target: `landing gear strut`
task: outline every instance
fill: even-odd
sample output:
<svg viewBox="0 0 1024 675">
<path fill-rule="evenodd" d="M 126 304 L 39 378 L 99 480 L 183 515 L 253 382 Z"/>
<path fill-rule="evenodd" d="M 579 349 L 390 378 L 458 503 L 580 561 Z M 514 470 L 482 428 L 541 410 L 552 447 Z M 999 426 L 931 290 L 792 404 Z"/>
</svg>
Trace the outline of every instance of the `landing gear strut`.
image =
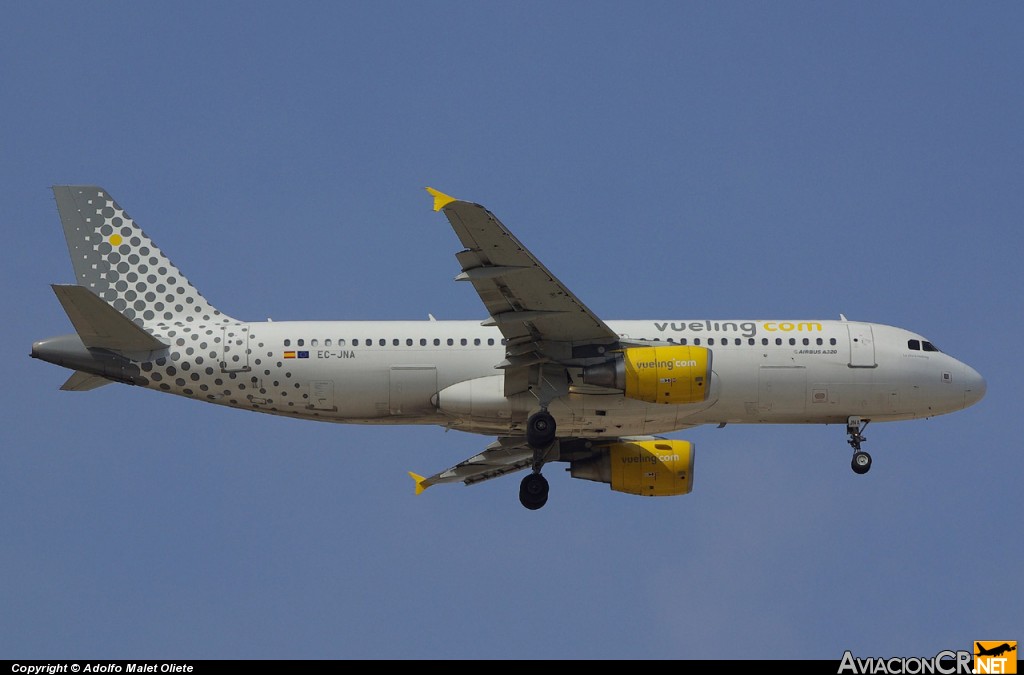
<svg viewBox="0 0 1024 675">
<path fill-rule="evenodd" d="M 527 443 L 533 451 L 533 463 L 532 472 L 522 480 L 520 488 L 520 501 L 525 508 L 532 510 L 537 510 L 545 505 L 548 498 L 549 486 L 548 482 L 540 472 L 546 458 L 548 450 L 556 440 L 556 424 L 552 415 L 545 408 L 531 415 L 527 420 L 526 437 Z"/>
<path fill-rule="evenodd" d="M 863 433 L 870 420 L 864 421 L 862 425 L 860 417 L 849 417 L 847 424 L 848 443 L 855 450 L 851 462 L 851 467 L 854 472 L 859 475 L 867 474 L 871 467 L 872 459 L 870 455 L 861 449 L 861 444 L 867 440 Z"/>
</svg>

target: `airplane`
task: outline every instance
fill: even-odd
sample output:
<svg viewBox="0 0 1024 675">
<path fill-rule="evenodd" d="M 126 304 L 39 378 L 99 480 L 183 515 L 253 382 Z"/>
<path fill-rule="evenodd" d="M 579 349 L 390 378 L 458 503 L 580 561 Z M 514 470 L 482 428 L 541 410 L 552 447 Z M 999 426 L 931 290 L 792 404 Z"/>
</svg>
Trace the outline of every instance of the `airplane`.
<svg viewBox="0 0 1024 675">
<path fill-rule="evenodd" d="M 984 648 L 980 642 L 975 642 L 978 651 L 974 654 L 977 656 L 1000 656 L 1009 651 L 1014 651 L 1016 648 L 1016 643 L 1012 645 L 1005 643 L 989 649 Z"/>
<path fill-rule="evenodd" d="M 536 511 L 548 502 L 549 485 L 541 470 L 549 462 L 567 463 L 570 477 L 608 484 L 613 491 L 645 496 L 684 495 L 693 489 L 695 444 L 663 435 L 707 424 L 844 424 L 855 474 L 867 473 L 873 460 L 862 448 L 868 423 L 926 418 L 965 409 L 983 399 L 985 378 L 917 333 L 884 324 L 839 319 L 653 320 L 605 321 L 593 313 L 486 208 L 427 187 L 435 212 L 443 212 L 464 248 L 455 255 L 462 271 L 454 278 L 475 288 L 489 317 L 481 321 L 245 321 L 223 314 L 205 299 L 103 187 L 68 185 L 52 188 L 75 273 L 75 283 L 51 286 L 76 332 L 34 342 L 30 356 L 74 371 L 60 389 L 86 392 L 114 381 L 249 411 L 334 423 L 430 425 L 496 437 L 482 452 L 430 477 L 412 473 L 416 494 L 435 484 L 458 482 L 470 485 L 527 469 L 519 491 L 521 505 Z"/>
</svg>

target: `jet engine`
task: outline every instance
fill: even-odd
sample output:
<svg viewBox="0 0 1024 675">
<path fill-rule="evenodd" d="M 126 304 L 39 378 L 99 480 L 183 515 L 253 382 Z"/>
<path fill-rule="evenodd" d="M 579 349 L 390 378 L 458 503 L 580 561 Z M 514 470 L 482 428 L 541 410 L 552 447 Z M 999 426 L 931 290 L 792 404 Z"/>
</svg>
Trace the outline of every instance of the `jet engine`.
<svg viewBox="0 0 1024 675">
<path fill-rule="evenodd" d="M 709 393 L 712 368 L 712 353 L 703 346 L 663 346 L 628 348 L 616 354 L 611 360 L 582 369 L 584 383 L 622 390 L 626 397 L 652 403 L 680 405 L 705 401 Z"/>
<path fill-rule="evenodd" d="M 666 496 L 687 494 L 692 490 L 694 455 L 694 447 L 691 442 L 674 440 L 650 440 L 646 441 L 624 441 L 593 449 L 588 457 L 571 460 L 569 472 L 572 477 L 610 484 L 612 490 L 630 494 L 646 496 Z"/>
</svg>

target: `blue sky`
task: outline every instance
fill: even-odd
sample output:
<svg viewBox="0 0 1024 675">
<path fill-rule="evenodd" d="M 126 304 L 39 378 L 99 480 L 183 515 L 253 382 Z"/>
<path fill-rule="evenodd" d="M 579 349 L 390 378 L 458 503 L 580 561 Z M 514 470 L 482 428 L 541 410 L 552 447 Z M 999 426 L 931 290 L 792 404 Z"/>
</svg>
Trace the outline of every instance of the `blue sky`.
<svg viewBox="0 0 1024 675">
<path fill-rule="evenodd" d="M 0 215 L 9 253 L 3 272 L 5 423 L 0 430 L 0 658 L 63 658 L 820 658 L 932 655 L 979 640 L 1022 640 L 1020 403 L 1024 178 L 1024 10 L 1019 3 L 472 3 L 48 3 L 11 3 L 0 26 L 0 166 L 7 206 Z M 697 443 L 695 490 L 686 497 L 642 500 L 551 471 L 552 500 L 536 513 L 518 505 L 518 478 L 431 490 L 416 498 L 406 470 L 431 474 L 479 451 L 490 439 L 438 429 L 320 425 L 246 413 L 115 385 L 80 395 L 56 391 L 67 373 L 27 357 L 32 341 L 72 330 L 48 285 L 74 280 L 49 185 L 90 182 L 107 188 L 213 304 L 243 319 L 477 319 L 484 309 L 470 287 L 453 284 L 459 243 L 422 188 L 428 185 L 488 206 L 591 308 L 605 318 L 835 318 L 839 315 L 914 329 L 986 375 L 989 394 L 980 405 L 952 416 L 870 427 L 871 474 L 852 475 L 842 427 L 705 427 L 674 435 Z"/>
</svg>

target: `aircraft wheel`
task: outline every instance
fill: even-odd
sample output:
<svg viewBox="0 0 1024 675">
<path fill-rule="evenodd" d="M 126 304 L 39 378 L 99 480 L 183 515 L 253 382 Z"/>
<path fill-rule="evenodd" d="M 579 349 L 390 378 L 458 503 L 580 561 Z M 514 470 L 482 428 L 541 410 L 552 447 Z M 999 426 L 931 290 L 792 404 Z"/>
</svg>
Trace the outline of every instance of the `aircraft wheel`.
<svg viewBox="0 0 1024 675">
<path fill-rule="evenodd" d="M 547 480 L 540 473 L 531 473 L 522 480 L 520 488 L 520 501 L 524 507 L 531 510 L 535 510 L 539 509 L 545 505 L 548 499 L 549 485 Z"/>
<path fill-rule="evenodd" d="M 859 451 L 854 453 L 851 463 L 852 470 L 859 475 L 865 474 L 870 470 L 872 461 L 871 457 L 867 452 Z"/>
<path fill-rule="evenodd" d="M 527 423 L 526 438 L 530 447 L 536 449 L 541 449 L 546 448 L 554 442 L 556 433 L 556 424 L 552 415 L 545 410 L 542 410 L 528 417 Z"/>
</svg>

